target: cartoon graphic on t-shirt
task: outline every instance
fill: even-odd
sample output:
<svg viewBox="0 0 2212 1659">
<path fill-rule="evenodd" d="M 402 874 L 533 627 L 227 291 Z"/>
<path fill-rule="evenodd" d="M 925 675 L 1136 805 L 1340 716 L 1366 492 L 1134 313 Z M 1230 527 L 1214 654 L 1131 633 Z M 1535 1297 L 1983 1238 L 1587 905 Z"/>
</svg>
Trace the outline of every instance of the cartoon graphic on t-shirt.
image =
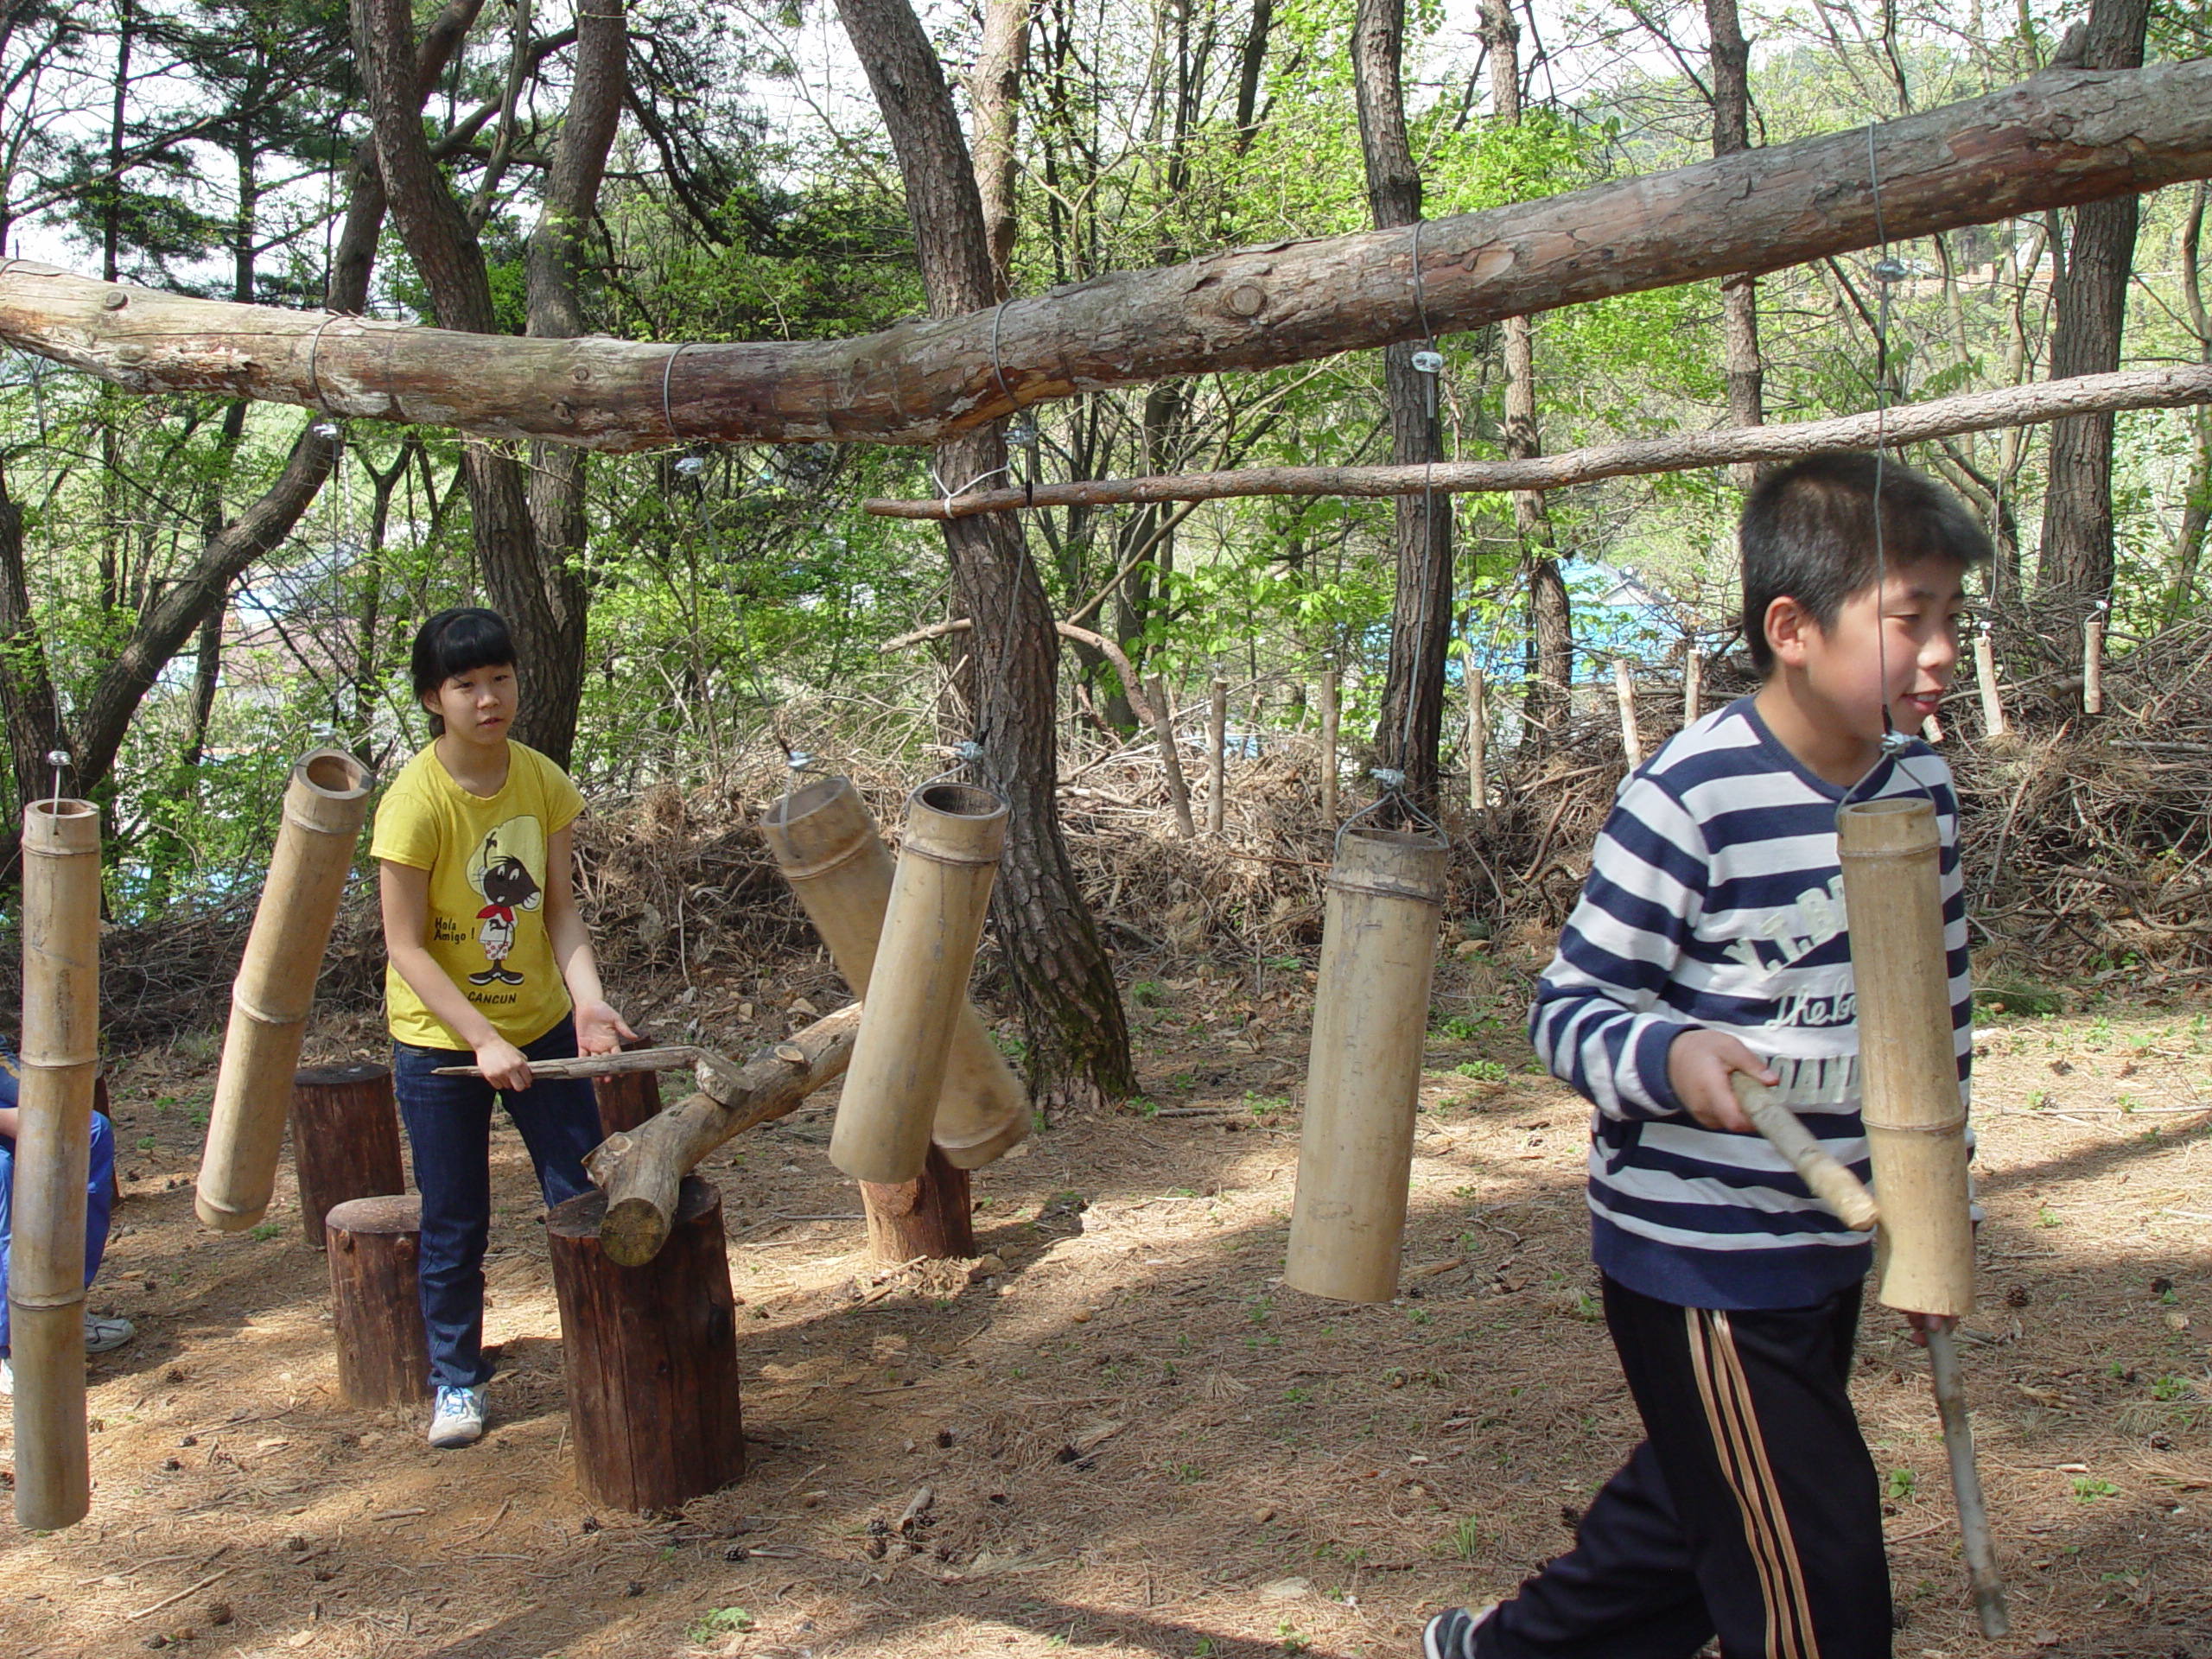
<svg viewBox="0 0 2212 1659">
<path fill-rule="evenodd" d="M 478 934 L 488 966 L 467 976 L 470 985 L 483 986 L 497 982 L 511 986 L 523 985 L 526 976 L 504 966 L 514 944 L 518 912 L 536 910 L 542 901 L 542 882 L 531 867 L 533 861 L 542 867 L 544 848 L 542 829 L 535 817 L 524 816 L 505 821 L 488 833 L 467 861 L 469 883 L 486 901 L 477 912 Z"/>
</svg>

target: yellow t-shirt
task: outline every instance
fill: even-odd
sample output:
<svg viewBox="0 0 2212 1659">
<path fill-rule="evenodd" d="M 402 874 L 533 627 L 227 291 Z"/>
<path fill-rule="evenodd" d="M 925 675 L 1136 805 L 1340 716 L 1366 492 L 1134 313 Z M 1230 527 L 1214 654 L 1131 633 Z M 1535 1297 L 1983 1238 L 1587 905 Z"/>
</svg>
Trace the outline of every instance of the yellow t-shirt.
<svg viewBox="0 0 2212 1659">
<path fill-rule="evenodd" d="M 572 1007 L 545 928 L 543 904 L 548 842 L 578 817 L 583 800 L 566 774 L 548 758 L 511 739 L 507 779 L 496 796 L 482 798 L 465 791 L 436 759 L 434 745 L 417 753 L 396 776 L 378 804 L 371 851 L 372 858 L 429 872 L 428 950 L 442 969 L 505 1039 L 519 1047 L 545 1034 Z M 386 990 L 389 1030 L 397 1041 L 447 1050 L 467 1047 L 388 964 Z"/>
</svg>

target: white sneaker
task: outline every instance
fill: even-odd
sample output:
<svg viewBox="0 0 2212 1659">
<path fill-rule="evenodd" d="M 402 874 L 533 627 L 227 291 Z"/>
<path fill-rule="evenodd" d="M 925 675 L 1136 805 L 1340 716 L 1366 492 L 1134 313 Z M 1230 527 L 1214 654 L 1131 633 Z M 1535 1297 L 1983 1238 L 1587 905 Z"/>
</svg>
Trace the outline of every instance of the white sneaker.
<svg viewBox="0 0 2212 1659">
<path fill-rule="evenodd" d="M 474 1443 L 483 1436 L 486 1421 L 482 1389 L 440 1387 L 436 1390 L 433 1414 L 428 1433 L 429 1445 L 440 1449 L 451 1449 Z"/>
<path fill-rule="evenodd" d="M 136 1335 L 135 1327 L 129 1320 L 118 1317 L 105 1317 L 86 1313 L 83 1322 L 85 1350 L 87 1354 L 98 1354 L 112 1351 L 128 1343 Z"/>
</svg>

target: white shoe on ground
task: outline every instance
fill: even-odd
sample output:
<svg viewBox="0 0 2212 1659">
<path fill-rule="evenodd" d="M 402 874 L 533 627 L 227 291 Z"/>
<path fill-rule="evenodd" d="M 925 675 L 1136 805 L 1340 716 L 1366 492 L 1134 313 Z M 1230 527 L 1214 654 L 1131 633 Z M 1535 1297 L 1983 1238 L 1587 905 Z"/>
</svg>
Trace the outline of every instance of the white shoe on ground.
<svg viewBox="0 0 2212 1659">
<path fill-rule="evenodd" d="M 453 1449 L 479 1441 L 485 1431 L 486 1421 L 482 1389 L 440 1387 L 436 1389 L 433 1414 L 428 1433 L 429 1445 L 440 1449 Z"/>
</svg>

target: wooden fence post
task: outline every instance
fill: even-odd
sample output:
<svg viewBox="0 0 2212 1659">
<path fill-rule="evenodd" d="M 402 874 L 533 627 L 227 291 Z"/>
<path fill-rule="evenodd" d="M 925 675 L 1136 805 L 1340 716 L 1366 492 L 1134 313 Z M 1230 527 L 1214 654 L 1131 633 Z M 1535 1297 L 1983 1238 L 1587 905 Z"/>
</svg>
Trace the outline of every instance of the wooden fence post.
<svg viewBox="0 0 2212 1659">
<path fill-rule="evenodd" d="M 1615 664 L 1615 688 L 1619 709 L 1620 728 L 1627 766 L 1631 770 L 1641 765 L 1643 756 L 1635 705 L 1635 690 L 1630 664 L 1626 658 L 1617 658 Z"/>
<path fill-rule="evenodd" d="M 1338 767 L 1340 709 L 1338 670 L 1332 668 L 1324 671 L 1320 679 L 1321 728 L 1320 802 L 1324 825 L 1333 826 L 1337 821 L 1338 785 Z"/>
<path fill-rule="evenodd" d="M 1224 832 L 1225 817 L 1227 701 L 1229 681 L 1217 676 L 1212 682 L 1209 728 L 1210 757 L 1210 787 L 1207 824 L 1208 833 L 1217 836 Z"/>
<path fill-rule="evenodd" d="M 1485 677 L 1483 669 L 1470 664 L 1466 671 L 1468 705 L 1467 744 L 1468 747 L 1471 808 L 1477 815 L 1484 812 L 1487 809 Z"/>
<path fill-rule="evenodd" d="M 1974 641 L 1974 653 L 1986 737 L 1993 739 L 2007 736 L 2008 729 L 1998 681 L 1991 636 L 1986 628 L 1976 632 Z"/>
</svg>

